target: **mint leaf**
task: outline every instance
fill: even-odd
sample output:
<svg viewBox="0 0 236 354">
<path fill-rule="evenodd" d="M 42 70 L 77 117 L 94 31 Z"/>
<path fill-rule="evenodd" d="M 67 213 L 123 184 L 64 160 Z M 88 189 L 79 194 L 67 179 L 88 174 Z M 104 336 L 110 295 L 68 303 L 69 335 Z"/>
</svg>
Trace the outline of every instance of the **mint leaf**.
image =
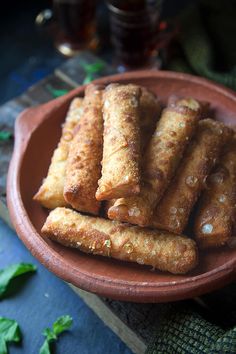
<svg viewBox="0 0 236 354">
<path fill-rule="evenodd" d="M 39 354 L 50 354 L 50 344 L 51 342 L 56 340 L 58 335 L 62 333 L 64 331 L 70 328 L 73 322 L 73 320 L 69 315 L 65 315 L 58 318 L 53 324 L 52 329 L 51 328 L 47 328 L 43 331 L 43 335 L 47 338 L 46 339 L 40 349 L 40 350 Z"/>
<path fill-rule="evenodd" d="M 87 74 L 83 81 L 83 83 L 84 85 L 90 83 L 92 80 L 93 82 L 94 77 L 93 74 Z"/>
<path fill-rule="evenodd" d="M 43 332 L 43 334 L 46 338 L 48 341 L 55 340 L 57 339 L 57 335 L 54 333 L 52 329 L 48 328 L 46 328 Z"/>
<path fill-rule="evenodd" d="M 49 341 L 46 339 L 43 344 L 41 348 L 40 349 L 39 354 L 51 354 L 49 345 Z"/>
<path fill-rule="evenodd" d="M 7 352 L 7 348 L 6 341 L 4 339 L 4 337 L 0 335 L 0 354 L 7 354 L 8 350 Z"/>
<path fill-rule="evenodd" d="M 66 89 L 56 89 L 54 88 L 50 85 L 46 85 L 47 90 L 52 94 L 53 98 L 57 98 L 62 96 L 68 93 L 70 91 Z"/>
<path fill-rule="evenodd" d="M 0 299 L 2 298 L 9 286 L 12 279 L 21 275 L 29 272 L 33 272 L 36 270 L 36 266 L 35 266 L 31 264 L 24 263 L 20 263 L 18 264 L 14 264 L 9 266 L 4 269 L 1 269 L 0 272 Z"/>
<path fill-rule="evenodd" d="M 80 64 L 84 70 L 86 74 L 85 78 L 84 79 L 83 84 L 87 84 L 91 82 L 94 78 L 94 74 L 99 73 L 105 68 L 105 63 L 102 61 L 98 61 L 94 63 L 90 64 L 83 61 L 80 61 Z"/>
<path fill-rule="evenodd" d="M 101 61 L 98 61 L 94 63 L 90 64 L 86 63 L 87 62 L 80 61 L 80 64 L 87 74 L 92 74 L 101 72 L 105 67 L 105 63 Z"/>
<path fill-rule="evenodd" d="M 0 141 L 6 141 L 10 139 L 12 135 L 12 134 L 11 132 L 2 130 L 1 132 L 0 130 Z"/>
<path fill-rule="evenodd" d="M 6 341 L 13 341 L 17 342 L 20 340 L 21 336 L 18 324 L 17 323 L 15 320 L 7 319 L 9 318 L 0 317 L 0 335 L 3 336 Z"/>
<path fill-rule="evenodd" d="M 19 342 L 21 339 L 21 334 L 20 329 L 18 323 L 14 320 L 2 317 L 0 317 L 0 354 L 7 354 L 7 347 L 6 343 L 9 342 Z"/>
<path fill-rule="evenodd" d="M 58 335 L 64 331 L 70 328 L 73 322 L 72 318 L 68 315 L 67 315 L 59 317 L 54 323 L 53 326 L 53 332 L 56 334 L 54 335 Z"/>
</svg>

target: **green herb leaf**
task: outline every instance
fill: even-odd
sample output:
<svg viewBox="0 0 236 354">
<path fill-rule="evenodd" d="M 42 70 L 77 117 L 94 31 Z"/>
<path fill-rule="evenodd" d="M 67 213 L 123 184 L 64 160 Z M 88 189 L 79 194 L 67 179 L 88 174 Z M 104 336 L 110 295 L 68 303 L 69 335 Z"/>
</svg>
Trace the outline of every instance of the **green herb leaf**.
<svg viewBox="0 0 236 354">
<path fill-rule="evenodd" d="M 6 343 L 9 342 L 19 342 L 21 339 L 21 333 L 20 328 L 18 324 L 15 320 L 7 319 L 9 318 L 0 317 L 0 354 L 7 354 L 7 347 Z"/>
<path fill-rule="evenodd" d="M 56 334 L 54 335 L 58 335 L 64 331 L 70 328 L 73 322 L 72 318 L 68 315 L 67 315 L 59 317 L 54 323 L 53 326 L 53 332 Z"/>
<path fill-rule="evenodd" d="M 84 85 L 90 83 L 92 80 L 93 82 L 94 76 L 91 74 L 87 74 L 83 81 L 83 83 Z"/>
<path fill-rule="evenodd" d="M 83 61 L 80 61 L 80 64 L 85 71 L 86 75 L 84 80 L 83 83 L 83 84 L 87 84 L 91 82 L 94 78 L 94 74 L 99 73 L 105 68 L 105 63 L 102 61 L 98 61 L 94 63 L 90 64 Z"/>
<path fill-rule="evenodd" d="M 66 89 L 56 89 L 51 86 L 52 85 L 47 85 L 46 87 L 48 91 L 52 94 L 53 98 L 57 98 L 62 96 L 68 93 L 70 91 Z"/>
<path fill-rule="evenodd" d="M 0 130 L 0 141 L 6 141 L 10 139 L 12 135 L 12 134 L 11 132 L 2 130 L 1 132 Z"/>
<path fill-rule="evenodd" d="M 83 68 L 87 74 L 92 74 L 101 72 L 105 67 L 105 63 L 101 61 L 98 61 L 94 63 L 90 64 L 86 63 L 87 62 L 80 61 L 80 63 Z"/>
<path fill-rule="evenodd" d="M 46 328 L 43 332 L 43 334 L 46 338 L 48 341 L 55 340 L 57 339 L 57 335 L 54 333 L 52 329 L 48 328 Z"/>
<path fill-rule="evenodd" d="M 20 263 L 18 264 L 14 264 L 9 266 L 4 269 L 0 270 L 0 299 L 2 298 L 8 288 L 10 283 L 12 279 L 21 275 L 29 272 L 33 272 L 37 269 L 35 265 L 24 263 Z"/>
<path fill-rule="evenodd" d="M 39 354 L 48 354 L 52 353 L 50 351 L 49 343 L 47 339 L 46 339 L 43 344 L 41 348 L 40 347 L 40 351 Z"/>
<path fill-rule="evenodd" d="M 7 348 L 6 341 L 4 339 L 4 337 L 0 335 L 0 354 L 7 354 L 8 350 L 7 352 Z"/>
<path fill-rule="evenodd" d="M 51 342 L 56 340 L 58 335 L 62 333 L 64 331 L 70 328 L 73 322 L 72 318 L 68 315 L 66 315 L 58 318 L 53 324 L 52 329 L 50 328 L 46 328 L 43 332 L 43 334 L 46 338 L 41 348 L 39 353 L 42 354 L 50 354 L 50 344 Z"/>
</svg>

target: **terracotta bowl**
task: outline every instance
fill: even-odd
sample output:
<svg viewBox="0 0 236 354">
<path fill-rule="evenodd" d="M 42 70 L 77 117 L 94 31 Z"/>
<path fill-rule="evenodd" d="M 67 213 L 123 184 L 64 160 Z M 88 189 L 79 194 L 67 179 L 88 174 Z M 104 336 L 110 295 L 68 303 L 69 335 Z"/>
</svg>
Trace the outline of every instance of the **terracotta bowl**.
<svg viewBox="0 0 236 354">
<path fill-rule="evenodd" d="M 142 266 L 101 257 L 84 254 L 77 250 L 70 249 L 45 239 L 41 235 L 40 230 L 47 216 L 48 212 L 31 199 L 38 189 L 47 172 L 52 153 L 56 146 L 61 132 L 61 124 L 64 120 L 71 99 L 77 95 L 82 96 L 84 92 L 84 85 L 64 96 L 40 106 L 24 111 L 16 121 L 15 130 L 15 143 L 14 152 L 9 170 L 7 188 L 8 205 L 12 222 L 19 236 L 33 255 L 51 271 L 66 281 L 82 289 L 115 299 L 140 302 L 164 302 L 178 300 L 197 296 L 220 287 L 233 280 L 236 270 L 236 249 L 223 248 L 200 255 L 200 264 L 193 272 L 187 275 L 173 275 L 156 271 L 150 271 L 150 267 Z M 97 80 L 98 83 L 105 84 L 112 82 L 127 83 L 131 82 L 146 86 L 155 92 L 164 103 L 171 94 L 192 96 L 197 99 L 209 102 L 216 118 L 223 121 L 227 124 L 232 125 L 236 123 L 236 94 L 229 90 L 203 79 L 184 74 L 170 72 L 142 71 L 107 77 Z"/>
</svg>

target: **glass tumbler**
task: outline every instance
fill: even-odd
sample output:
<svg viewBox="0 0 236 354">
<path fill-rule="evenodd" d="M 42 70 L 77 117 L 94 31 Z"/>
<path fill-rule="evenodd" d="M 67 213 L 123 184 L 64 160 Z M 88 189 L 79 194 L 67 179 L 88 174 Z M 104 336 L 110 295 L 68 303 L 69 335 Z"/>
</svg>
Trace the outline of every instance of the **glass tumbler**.
<svg viewBox="0 0 236 354">
<path fill-rule="evenodd" d="M 96 0 L 53 0 L 53 15 L 55 18 L 57 25 L 57 30 L 55 36 L 55 44 L 57 49 L 63 54 L 67 56 L 72 56 L 81 50 L 85 49 L 89 49 L 93 50 L 97 48 L 98 42 L 96 35 Z"/>
<path fill-rule="evenodd" d="M 114 61 L 119 71 L 123 71 L 133 69 L 138 69 L 144 67 L 153 67 L 157 66 L 157 51 L 156 47 L 159 28 L 159 21 L 162 0 L 109 0 L 107 3 L 109 11 L 110 20 L 111 40 L 114 50 Z"/>
</svg>

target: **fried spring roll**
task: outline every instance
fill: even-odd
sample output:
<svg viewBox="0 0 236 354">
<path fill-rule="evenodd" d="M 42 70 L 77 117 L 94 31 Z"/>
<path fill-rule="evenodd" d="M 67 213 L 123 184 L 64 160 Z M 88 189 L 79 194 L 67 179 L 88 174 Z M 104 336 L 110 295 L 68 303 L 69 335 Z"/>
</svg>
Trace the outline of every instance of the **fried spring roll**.
<svg viewBox="0 0 236 354">
<path fill-rule="evenodd" d="M 75 209 L 97 215 L 101 204 L 96 200 L 95 195 L 101 173 L 103 123 L 102 110 L 102 99 L 103 87 L 92 84 L 86 87 L 83 108 L 84 106 L 84 112 L 81 118 L 73 140 L 71 144 L 66 169 L 66 174 L 64 190 L 64 196 L 66 201 Z"/>
<path fill-rule="evenodd" d="M 198 110 L 193 110 L 185 106 L 177 105 L 174 107 L 168 107 L 163 111 L 155 131 L 144 155 L 142 166 L 143 174 L 143 185 L 139 195 L 131 198 L 122 198 L 118 199 L 108 212 L 108 218 L 128 222 L 141 226 L 145 226 L 149 225 L 153 210 L 165 191 L 181 159 L 188 142 L 196 128 L 198 120 Z"/>
<path fill-rule="evenodd" d="M 108 200 L 103 202 L 103 209 L 104 215 L 107 219 L 108 217 L 108 212 L 111 207 L 115 204 L 116 200 L 117 199 L 111 199 L 113 200 Z"/>
<path fill-rule="evenodd" d="M 203 192 L 195 219 L 194 232 L 195 230 L 195 239 L 201 248 L 206 248 L 217 247 L 225 244 L 230 238 L 232 234 L 234 219 L 236 199 L 236 140 L 234 139 L 225 149 L 219 164 L 207 180 L 207 189 Z"/>
<path fill-rule="evenodd" d="M 209 115 L 209 103 L 205 101 L 201 101 L 201 102 L 196 100 L 191 97 L 180 98 L 174 95 L 171 95 L 168 101 L 168 106 L 175 106 L 177 105 L 186 106 L 194 110 L 198 110 L 199 111 L 200 119 L 207 118 Z"/>
<path fill-rule="evenodd" d="M 175 177 L 160 202 L 157 206 L 152 219 L 151 225 L 157 228 L 180 234 L 182 233 L 188 221 L 191 210 L 198 198 L 200 193 L 204 187 L 206 179 L 217 160 L 221 151 L 223 144 L 230 138 L 232 131 L 222 123 L 210 119 L 206 119 L 199 122 L 197 131 L 193 139 L 188 148 Z"/>
<path fill-rule="evenodd" d="M 148 265 L 163 271 L 168 271 L 175 274 L 183 274 L 193 269 L 197 263 L 197 249 L 194 241 L 183 236 L 177 236 L 167 233 L 145 229 L 116 222 L 96 217 L 91 217 L 82 215 L 72 210 L 64 208 L 57 208 L 50 213 L 42 229 L 42 233 L 49 238 L 69 247 L 77 248 L 84 252 L 118 259 Z"/>
<path fill-rule="evenodd" d="M 67 204 L 64 198 L 63 193 L 66 165 L 69 150 L 69 146 L 73 137 L 73 133 L 74 129 L 78 123 L 80 118 L 82 114 L 82 106 L 83 98 L 75 98 L 72 102 L 69 109 L 62 131 L 62 135 L 59 143 L 53 154 L 50 166 L 48 172 L 47 176 L 43 182 L 39 190 L 33 199 L 40 202 L 44 207 L 51 209 L 61 206 L 66 206 Z"/>
<path fill-rule="evenodd" d="M 161 106 L 159 101 L 155 94 L 150 91 L 144 87 L 141 87 L 140 108 L 140 124 L 141 146 L 141 152 L 142 152 L 146 149 L 147 144 L 151 138 L 152 134 L 154 133 L 157 121 L 159 118 L 161 110 Z"/>
<path fill-rule="evenodd" d="M 154 133 L 157 121 L 160 117 L 161 109 L 161 105 L 156 95 L 144 87 L 141 87 L 140 108 L 140 121 L 141 151 L 141 155 L 145 149 L 150 140 L 153 133 Z M 105 215 L 108 216 L 108 212 L 109 208 L 113 206 L 117 199 L 111 199 L 113 200 L 106 201 L 104 207 Z"/>
<path fill-rule="evenodd" d="M 103 200 L 117 198 L 137 194 L 140 190 L 140 170 L 139 166 L 140 162 L 140 129 L 139 125 L 140 115 L 140 107 L 139 102 L 141 91 L 139 87 L 131 84 L 127 85 L 111 84 L 106 89 L 103 96 L 104 133 L 103 157 L 102 164 L 102 176 L 99 182 L 99 186 L 96 193 L 97 200 Z"/>
</svg>

